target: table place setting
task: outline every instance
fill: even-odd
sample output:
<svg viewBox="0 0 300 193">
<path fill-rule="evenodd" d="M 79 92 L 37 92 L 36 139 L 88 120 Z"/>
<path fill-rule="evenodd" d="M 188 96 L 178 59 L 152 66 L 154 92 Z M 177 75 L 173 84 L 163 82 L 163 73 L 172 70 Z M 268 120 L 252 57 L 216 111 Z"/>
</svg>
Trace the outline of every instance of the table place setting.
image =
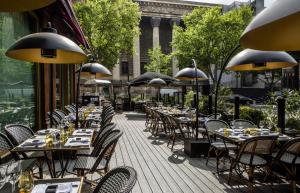
<svg viewBox="0 0 300 193">
<path fill-rule="evenodd" d="M 36 147 L 41 148 L 46 146 L 45 139 L 39 138 L 30 138 L 32 139 L 27 139 L 27 140 L 20 144 L 20 146 L 24 148 L 28 147 L 29 148 Z"/>
<path fill-rule="evenodd" d="M 79 129 L 75 130 L 72 134 L 72 136 L 92 136 L 93 134 L 93 129 Z"/>
<path fill-rule="evenodd" d="M 65 183 L 57 183 L 39 184 L 35 185 L 32 190 L 31 193 L 75 193 L 79 192 L 80 182 L 67 182 Z"/>
<path fill-rule="evenodd" d="M 47 129 L 45 129 L 37 131 L 37 135 L 44 135 L 56 133 L 59 133 L 61 131 L 59 129 L 49 128 Z"/>
<path fill-rule="evenodd" d="M 89 137 L 70 137 L 64 145 L 65 146 L 73 147 L 76 146 L 90 146 L 91 141 Z"/>
</svg>

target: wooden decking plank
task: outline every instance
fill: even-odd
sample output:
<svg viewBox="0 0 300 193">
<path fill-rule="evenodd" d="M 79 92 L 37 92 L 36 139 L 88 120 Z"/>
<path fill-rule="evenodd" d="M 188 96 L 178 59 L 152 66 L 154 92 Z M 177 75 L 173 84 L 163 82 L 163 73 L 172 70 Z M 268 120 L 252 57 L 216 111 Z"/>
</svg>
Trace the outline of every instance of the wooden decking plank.
<svg viewBox="0 0 300 193">
<path fill-rule="evenodd" d="M 153 158 L 146 154 L 141 148 L 144 144 L 138 144 L 137 142 L 137 138 L 131 135 L 130 131 L 133 125 L 125 119 L 123 119 L 123 124 L 126 129 L 127 127 L 126 134 L 127 136 L 128 134 L 128 139 L 132 142 L 138 156 L 139 157 L 143 160 L 140 160 L 145 163 L 150 170 L 150 171 L 154 178 L 156 183 L 154 186 L 158 187 L 162 190 L 161 191 L 165 193 L 172 192 L 172 191 L 169 186 L 165 179 L 161 174 L 159 171 L 159 170 L 156 165 L 153 161 Z"/>
<path fill-rule="evenodd" d="M 164 180 L 167 182 L 167 186 L 173 191 L 171 192 L 193 192 L 186 184 L 182 183 L 183 181 L 182 179 L 176 180 L 175 181 L 176 176 L 178 179 L 178 175 L 174 170 L 170 170 L 170 169 L 167 163 L 166 165 L 166 160 L 156 155 L 158 153 L 153 151 L 153 145 L 146 141 L 141 140 L 140 136 L 136 136 L 139 134 L 136 131 L 136 129 L 140 129 L 141 128 L 131 127 L 135 129 L 129 129 L 129 132 L 132 136 L 133 137 L 137 139 L 135 143 L 140 144 L 141 151 L 148 155 L 151 159 L 150 161 L 154 164 L 158 171 L 161 176 L 163 176 Z"/>
<path fill-rule="evenodd" d="M 145 141 L 141 143 L 150 143 L 156 151 L 156 155 L 157 154 L 164 159 L 164 162 L 163 163 L 167 164 L 167 167 L 169 167 L 169 170 L 173 170 L 177 172 L 179 177 L 182 179 L 180 180 L 186 182 L 185 186 L 190 187 L 191 187 L 193 191 L 198 192 L 214 192 L 216 191 L 212 191 L 207 187 L 206 187 L 202 181 L 198 179 L 198 176 L 192 175 L 192 173 L 188 170 L 180 165 L 175 163 L 173 163 L 168 160 L 169 158 L 172 154 L 172 152 L 167 148 L 165 143 L 161 145 L 152 145 L 147 137 L 151 136 L 151 134 L 140 131 L 138 131 L 136 132 L 140 134 L 140 136 L 139 138 L 148 140 L 148 141 L 149 142 Z M 166 153 L 165 151 L 161 151 L 160 148 L 169 151 Z M 184 179 L 181 178 L 184 177 Z M 188 190 L 189 189 L 185 190 L 188 191 Z"/>
<path fill-rule="evenodd" d="M 126 147 L 128 155 L 129 156 L 132 163 L 132 168 L 133 166 L 136 170 L 138 175 L 138 182 L 143 193 L 154 192 L 161 192 L 161 190 L 156 188 L 154 183 L 152 182 L 155 180 L 153 176 L 148 176 L 147 174 L 147 179 L 145 173 L 150 173 L 150 169 L 141 164 L 133 147 L 127 136 L 125 129 L 127 129 L 120 125 L 123 123 L 119 121 L 119 115 L 116 115 L 117 124 L 117 128 L 123 129 L 124 131 L 124 133 L 122 137 L 124 141 L 124 146 Z"/>
</svg>

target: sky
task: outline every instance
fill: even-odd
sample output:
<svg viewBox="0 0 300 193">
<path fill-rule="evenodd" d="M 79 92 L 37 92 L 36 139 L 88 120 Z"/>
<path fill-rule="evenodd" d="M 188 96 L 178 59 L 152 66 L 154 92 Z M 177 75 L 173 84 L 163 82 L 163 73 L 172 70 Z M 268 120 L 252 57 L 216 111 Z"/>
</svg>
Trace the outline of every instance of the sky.
<svg viewBox="0 0 300 193">
<path fill-rule="evenodd" d="M 230 4 L 235 0 L 184 0 L 187 1 L 194 1 L 203 2 L 210 3 L 225 4 Z M 265 0 L 265 6 L 267 7 L 275 0 Z M 239 1 L 243 2 L 247 2 L 250 0 L 236 0 Z"/>
</svg>

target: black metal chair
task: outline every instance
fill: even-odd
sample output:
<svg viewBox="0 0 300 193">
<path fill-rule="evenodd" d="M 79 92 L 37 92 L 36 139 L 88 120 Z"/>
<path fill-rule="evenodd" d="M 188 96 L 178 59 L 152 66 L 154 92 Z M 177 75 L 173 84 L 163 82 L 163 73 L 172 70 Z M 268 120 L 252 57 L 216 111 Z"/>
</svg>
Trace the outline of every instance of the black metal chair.
<svg viewBox="0 0 300 193">
<path fill-rule="evenodd" d="M 256 128 L 257 126 L 252 122 L 248 120 L 240 119 L 235 119 L 237 120 L 233 120 L 231 123 L 232 127 L 237 128 L 235 129 L 243 128 L 241 129 L 252 128 Z"/>
<path fill-rule="evenodd" d="M 297 168 L 300 164 L 300 137 L 298 137 L 288 141 L 288 142 L 283 145 L 279 152 L 272 155 L 273 159 L 271 166 L 271 168 L 274 163 L 278 163 L 283 167 L 286 172 L 286 177 L 291 183 L 292 192 L 296 193 L 296 180 Z M 270 174 L 273 174 L 272 170 L 270 170 Z"/>
<path fill-rule="evenodd" d="M 64 111 L 57 109 L 54 111 L 57 115 L 59 115 L 61 119 L 64 119 L 66 115 L 66 113 Z"/>
<path fill-rule="evenodd" d="M 218 112 L 215 118 L 215 114 L 211 114 L 207 116 L 207 118 L 208 120 L 213 119 L 217 119 L 217 120 L 221 119 L 222 115 L 219 113 Z"/>
<path fill-rule="evenodd" d="M 94 190 L 93 193 L 130 193 L 135 184 L 137 180 L 137 173 L 134 169 L 134 168 L 126 166 L 121 167 L 115 168 L 108 172 L 100 181 Z"/>
<path fill-rule="evenodd" d="M 230 128 L 228 124 L 225 122 L 221 120 L 214 119 L 210 119 L 205 122 L 205 127 L 209 143 L 210 143 L 210 146 L 207 157 L 206 166 L 208 163 L 208 161 L 210 157 L 210 153 L 211 154 L 213 150 L 216 156 L 216 161 L 217 173 L 219 173 L 219 168 L 220 158 L 223 157 L 228 154 L 230 150 L 236 150 L 237 148 L 237 146 L 236 145 L 225 141 L 224 139 L 220 140 L 216 140 L 215 136 L 211 134 L 222 128 Z"/>
<path fill-rule="evenodd" d="M 270 160 L 271 155 L 278 136 L 259 136 L 257 137 L 253 137 L 245 140 L 242 144 L 237 154 L 230 154 L 230 160 L 231 162 L 229 174 L 228 183 L 229 184 L 232 177 L 234 170 L 239 176 L 240 180 L 246 179 L 242 175 L 247 172 L 248 178 L 246 182 L 251 191 L 255 190 L 254 189 L 254 170 L 260 168 L 264 168 L 267 175 L 269 173 L 271 161 Z"/>
<path fill-rule="evenodd" d="M 116 145 L 120 137 L 122 136 L 123 132 L 119 130 L 112 130 L 106 137 L 102 145 L 102 148 L 97 157 L 83 155 L 85 156 L 78 156 L 75 163 L 73 170 L 77 171 L 77 175 L 80 176 L 86 176 L 87 173 L 91 173 L 92 175 L 95 171 L 96 172 L 100 174 L 106 174 L 109 170 L 109 163 L 112 155 L 114 151 Z"/>
</svg>

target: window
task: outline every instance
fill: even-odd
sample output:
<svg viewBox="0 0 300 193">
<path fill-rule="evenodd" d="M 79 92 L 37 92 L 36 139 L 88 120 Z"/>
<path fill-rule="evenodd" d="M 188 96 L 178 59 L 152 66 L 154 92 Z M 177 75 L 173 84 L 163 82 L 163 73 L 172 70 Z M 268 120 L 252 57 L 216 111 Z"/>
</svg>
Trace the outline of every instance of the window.
<svg viewBox="0 0 300 193">
<path fill-rule="evenodd" d="M 25 62 L 11 59 L 5 56 L 5 52 L 9 46 L 10 46 L 18 39 L 32 32 L 30 29 L 29 17 L 27 14 L 15 13 L 0 13 L 0 84 L 0 132 L 6 124 L 16 123 L 25 124 L 33 126 L 35 122 L 35 86 L 34 82 L 35 66 L 33 63 Z"/>
<path fill-rule="evenodd" d="M 128 62 L 122 62 L 121 65 L 121 74 L 123 75 L 127 75 L 129 71 L 129 66 Z"/>
</svg>

